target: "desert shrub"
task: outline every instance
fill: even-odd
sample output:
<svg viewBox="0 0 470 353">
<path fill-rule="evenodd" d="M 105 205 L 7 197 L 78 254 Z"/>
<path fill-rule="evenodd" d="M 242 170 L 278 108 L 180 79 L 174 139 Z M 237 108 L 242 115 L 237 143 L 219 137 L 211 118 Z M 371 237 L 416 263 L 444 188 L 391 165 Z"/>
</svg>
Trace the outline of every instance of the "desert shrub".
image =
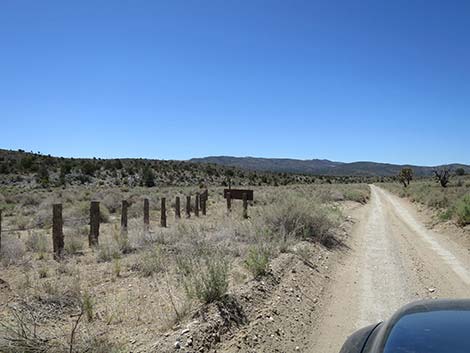
<svg viewBox="0 0 470 353">
<path fill-rule="evenodd" d="M 444 222 L 449 220 L 452 219 L 453 211 L 454 213 L 453 209 L 447 209 L 437 215 L 439 220 Z"/>
<path fill-rule="evenodd" d="M 246 257 L 244 263 L 246 267 L 252 274 L 256 278 L 263 276 L 267 273 L 270 259 L 271 253 L 266 247 L 262 246 L 254 246 L 249 249 Z"/>
<path fill-rule="evenodd" d="M 19 239 L 15 237 L 8 238 L 2 237 L 2 245 L 0 253 L 0 258 L 3 266 L 7 266 L 11 265 L 18 264 L 23 260 L 25 253 L 25 249 L 23 243 Z"/>
<path fill-rule="evenodd" d="M 0 320 L 0 352 L 9 353 L 42 353 L 53 352 L 58 349 L 58 342 L 51 337 L 51 334 L 37 329 L 41 319 L 40 314 L 34 311 L 31 307 L 21 308 L 14 306 L 10 306 L 10 320 Z"/>
<path fill-rule="evenodd" d="M 23 230 L 27 228 L 29 224 L 29 220 L 24 216 L 19 214 L 15 216 L 14 223 L 18 229 Z"/>
<path fill-rule="evenodd" d="M 25 244 L 27 250 L 36 253 L 41 253 L 43 254 L 47 252 L 47 239 L 45 235 L 36 232 L 32 232 L 26 239 Z"/>
<path fill-rule="evenodd" d="M 161 272 L 164 268 L 164 261 L 163 257 L 164 257 L 163 253 L 160 247 L 155 247 L 149 251 L 144 251 L 139 259 L 139 262 L 135 264 L 134 268 L 140 271 L 144 277 L 149 277 L 157 273 Z"/>
<path fill-rule="evenodd" d="M 220 254 L 215 253 L 210 256 L 194 257 L 188 257 L 179 261 L 179 270 L 183 278 L 183 283 L 186 295 L 191 299 L 197 299 L 204 303 L 209 303 L 221 300 L 225 295 L 228 289 L 229 262 Z"/>
<path fill-rule="evenodd" d="M 338 224 L 339 218 L 339 213 L 334 209 L 330 207 L 322 205 L 314 201 L 300 197 L 293 197 L 287 194 L 286 197 L 280 200 L 275 204 L 268 207 L 262 215 L 266 227 L 276 234 L 286 236 L 288 235 L 304 239 L 308 239 L 317 240 L 323 243 L 327 241 L 332 235 L 331 230 Z"/>
<path fill-rule="evenodd" d="M 457 218 L 457 222 L 461 225 L 465 225 L 470 224 L 470 195 L 466 195 L 457 201 L 455 208 L 455 214 Z"/>
<path fill-rule="evenodd" d="M 116 278 L 121 276 L 121 263 L 119 258 L 117 258 L 113 260 L 113 272 Z"/>
<path fill-rule="evenodd" d="M 102 204 L 108 209 L 110 213 L 115 213 L 120 209 L 123 196 L 116 192 L 111 191 L 107 193 L 106 193 L 103 198 L 102 200 Z"/>
<path fill-rule="evenodd" d="M 94 315 L 94 308 L 95 304 L 93 299 L 89 292 L 85 291 L 82 296 L 82 301 L 81 303 L 83 312 L 85 313 L 86 317 L 89 322 L 93 321 Z"/>
<path fill-rule="evenodd" d="M 363 204 L 367 203 L 367 202 L 369 198 L 369 192 L 365 190 L 361 189 L 353 188 L 347 188 L 344 192 L 344 198 L 347 200 L 358 202 Z"/>
<path fill-rule="evenodd" d="M 121 232 L 121 230 L 117 228 L 119 227 L 114 227 L 112 236 L 118 248 L 120 253 L 124 254 L 128 254 L 134 251 L 134 247 L 132 246 L 128 236 L 128 232 Z"/>
<path fill-rule="evenodd" d="M 82 238 L 79 234 L 75 233 L 73 233 L 68 236 L 64 236 L 64 244 L 65 252 L 70 255 L 73 255 L 81 252 L 84 248 L 84 243 Z"/>
<path fill-rule="evenodd" d="M 104 262 L 109 262 L 113 260 L 114 259 L 119 258 L 121 257 L 121 253 L 117 245 L 115 244 L 110 243 L 106 243 L 104 244 L 100 244 L 98 247 L 97 256 L 97 260 L 99 263 Z"/>
<path fill-rule="evenodd" d="M 100 222 L 104 223 L 108 223 L 110 220 L 110 212 L 106 206 L 102 204 L 100 204 Z"/>
</svg>

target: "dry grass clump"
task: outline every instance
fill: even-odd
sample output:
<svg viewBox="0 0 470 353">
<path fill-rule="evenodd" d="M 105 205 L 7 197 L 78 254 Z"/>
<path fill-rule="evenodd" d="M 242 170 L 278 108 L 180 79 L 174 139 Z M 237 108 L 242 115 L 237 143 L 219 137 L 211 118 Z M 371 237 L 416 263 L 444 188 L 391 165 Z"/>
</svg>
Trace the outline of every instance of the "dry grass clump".
<svg viewBox="0 0 470 353">
<path fill-rule="evenodd" d="M 165 261 L 165 255 L 162 250 L 160 246 L 156 246 L 140 254 L 137 262 L 134 264 L 133 268 L 139 271 L 145 277 L 149 277 L 160 272 L 164 271 Z"/>
<path fill-rule="evenodd" d="M 84 249 L 84 240 L 82 235 L 77 232 L 73 232 L 68 234 L 64 237 L 64 247 L 66 254 L 71 255 L 82 253 Z"/>
<path fill-rule="evenodd" d="M 191 299 L 197 299 L 204 303 L 209 303 L 221 300 L 227 292 L 229 284 L 229 272 L 230 266 L 228 262 L 221 253 L 216 251 L 210 255 L 208 254 L 199 257 L 185 258 L 179 258 L 178 265 L 178 270 L 181 277 L 186 295 Z"/>
<path fill-rule="evenodd" d="M 42 323 L 41 313 L 37 312 L 34 307 L 26 305 L 11 305 L 9 308 L 9 320 L 4 319 L 0 320 L 0 352 L 5 353 L 61 353 L 65 352 L 88 353 L 115 353 L 124 352 L 122 345 L 115 342 L 111 342 L 106 336 L 96 334 L 92 335 L 88 332 L 83 332 L 80 327 L 83 311 L 79 311 L 74 315 L 75 320 L 69 332 L 63 333 L 40 324 Z"/>
<path fill-rule="evenodd" d="M 25 252 L 25 247 L 24 242 L 17 237 L 13 236 L 8 236 L 2 235 L 2 246 L 0 252 L 0 261 L 3 266 L 6 267 L 13 265 L 17 265 L 21 264 L 24 260 Z"/>
<path fill-rule="evenodd" d="M 246 257 L 244 263 L 246 267 L 250 272 L 254 278 L 259 278 L 267 274 L 269 267 L 270 258 L 272 255 L 271 250 L 266 247 L 267 246 L 258 245 L 250 248 Z"/>
<path fill-rule="evenodd" d="M 43 234 L 35 231 L 31 232 L 29 232 L 29 236 L 26 238 L 25 243 L 26 249 L 34 253 L 45 254 L 48 250 L 48 241 L 47 236 Z"/>
</svg>

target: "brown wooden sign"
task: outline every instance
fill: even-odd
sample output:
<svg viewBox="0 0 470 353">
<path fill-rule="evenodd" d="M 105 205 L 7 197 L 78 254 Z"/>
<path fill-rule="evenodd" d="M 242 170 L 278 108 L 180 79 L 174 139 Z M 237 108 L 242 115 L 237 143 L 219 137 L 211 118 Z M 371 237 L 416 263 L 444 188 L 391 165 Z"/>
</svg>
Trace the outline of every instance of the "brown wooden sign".
<svg viewBox="0 0 470 353">
<path fill-rule="evenodd" d="M 230 193 L 231 199 L 236 199 L 243 200 L 243 194 L 246 193 L 248 202 L 249 201 L 253 201 L 254 199 L 254 194 L 253 190 L 245 189 L 224 189 L 224 197 L 226 200 L 228 193 Z"/>
</svg>

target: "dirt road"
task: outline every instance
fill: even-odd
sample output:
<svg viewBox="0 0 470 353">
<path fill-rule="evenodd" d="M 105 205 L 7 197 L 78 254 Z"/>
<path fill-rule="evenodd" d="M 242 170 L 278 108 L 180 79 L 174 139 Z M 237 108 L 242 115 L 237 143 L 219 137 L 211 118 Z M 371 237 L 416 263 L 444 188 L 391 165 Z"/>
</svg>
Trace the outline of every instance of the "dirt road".
<svg viewBox="0 0 470 353">
<path fill-rule="evenodd" d="M 470 256 L 467 248 L 458 245 L 448 234 L 438 234 L 426 228 L 421 221 L 420 216 L 409 203 L 375 186 L 371 186 L 371 200 L 368 205 L 358 210 L 354 217 L 360 220 L 356 225 L 349 245 L 351 250 L 335 268 L 336 274 L 323 302 L 320 317 L 312 331 L 310 353 L 337 353 L 347 336 L 357 328 L 383 320 L 401 306 L 411 301 L 426 298 L 457 298 L 470 296 Z"/>
</svg>

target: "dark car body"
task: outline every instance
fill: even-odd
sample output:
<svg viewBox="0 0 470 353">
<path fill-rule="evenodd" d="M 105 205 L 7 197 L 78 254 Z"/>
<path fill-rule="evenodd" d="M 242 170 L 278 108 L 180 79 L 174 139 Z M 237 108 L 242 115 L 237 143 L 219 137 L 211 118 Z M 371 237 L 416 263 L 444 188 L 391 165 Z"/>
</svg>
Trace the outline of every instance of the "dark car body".
<svg viewBox="0 0 470 353">
<path fill-rule="evenodd" d="M 349 337 L 339 353 L 470 353 L 470 299 L 461 300 L 427 300 L 415 302 L 407 305 L 400 309 L 387 321 L 366 327 L 357 331 Z"/>
</svg>

